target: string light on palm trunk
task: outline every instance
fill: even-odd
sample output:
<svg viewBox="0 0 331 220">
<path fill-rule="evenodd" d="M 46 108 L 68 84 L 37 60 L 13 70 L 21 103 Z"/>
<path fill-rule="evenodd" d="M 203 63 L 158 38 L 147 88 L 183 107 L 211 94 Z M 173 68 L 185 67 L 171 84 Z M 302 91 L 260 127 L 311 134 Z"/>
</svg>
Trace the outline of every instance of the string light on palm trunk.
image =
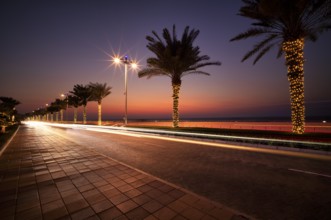
<svg viewBox="0 0 331 220">
<path fill-rule="evenodd" d="M 304 55 L 303 51 L 304 45 L 304 39 L 298 39 L 296 40 L 283 42 L 282 48 L 285 53 L 285 56 L 288 74 L 288 80 L 290 84 L 291 109 L 292 129 L 294 133 L 300 134 L 304 133 L 305 119 L 304 94 L 304 68 L 303 70 L 304 62 Z"/>
</svg>

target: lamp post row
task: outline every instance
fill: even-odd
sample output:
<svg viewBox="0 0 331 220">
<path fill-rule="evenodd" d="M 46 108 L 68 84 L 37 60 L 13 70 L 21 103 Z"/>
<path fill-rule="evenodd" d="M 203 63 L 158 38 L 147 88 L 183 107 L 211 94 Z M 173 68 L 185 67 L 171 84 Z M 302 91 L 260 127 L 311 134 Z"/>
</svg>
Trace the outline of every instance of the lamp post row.
<svg viewBox="0 0 331 220">
<path fill-rule="evenodd" d="M 128 59 L 128 58 L 127 54 L 126 56 L 119 58 L 121 57 L 114 57 L 113 60 L 114 63 L 117 64 L 123 63 L 124 65 L 124 86 L 125 104 L 125 108 L 124 123 L 126 127 L 127 125 L 128 119 L 127 102 L 127 98 L 128 84 L 127 80 L 128 76 L 127 77 L 128 71 L 128 65 L 130 65 L 132 69 L 136 69 L 138 67 L 137 63 L 133 60 Z M 67 107 L 68 109 L 68 94 L 61 94 L 61 95 L 62 98 L 66 97 Z M 68 119 L 67 114 L 67 108 L 66 111 L 66 120 Z M 49 104 L 46 104 L 46 108 L 48 105 Z"/>
</svg>

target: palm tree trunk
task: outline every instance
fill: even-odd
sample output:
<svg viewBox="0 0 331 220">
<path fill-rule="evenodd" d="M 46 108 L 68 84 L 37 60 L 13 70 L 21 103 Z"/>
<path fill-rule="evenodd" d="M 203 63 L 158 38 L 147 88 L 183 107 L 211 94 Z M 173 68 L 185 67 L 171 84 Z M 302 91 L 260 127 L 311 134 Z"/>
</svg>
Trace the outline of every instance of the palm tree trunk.
<svg viewBox="0 0 331 220">
<path fill-rule="evenodd" d="M 77 123 L 77 108 L 74 108 L 74 123 Z"/>
<path fill-rule="evenodd" d="M 53 122 L 54 118 L 54 116 L 52 112 L 51 114 L 51 122 Z"/>
<path fill-rule="evenodd" d="M 58 115 L 59 117 L 59 112 L 56 112 L 56 122 L 58 122 L 58 117 L 59 119 Z"/>
<path fill-rule="evenodd" d="M 86 111 L 86 105 L 84 105 L 83 108 L 83 124 L 86 124 L 87 117 L 86 114 L 87 116 Z"/>
<path fill-rule="evenodd" d="M 179 104 L 179 98 L 180 84 L 172 84 L 173 90 L 173 113 L 172 117 L 173 121 L 173 127 L 175 128 L 179 127 L 179 112 L 178 108 Z"/>
<path fill-rule="evenodd" d="M 63 109 L 61 109 L 60 112 L 60 121 L 63 122 Z"/>
<path fill-rule="evenodd" d="M 305 127 L 305 117 L 304 94 L 304 71 L 303 67 L 304 63 L 303 51 L 304 45 L 304 39 L 299 39 L 292 41 L 284 41 L 282 47 L 285 53 L 285 56 L 288 74 L 288 79 L 290 86 L 291 111 L 292 128 L 292 132 L 298 134 L 303 134 Z"/>
<path fill-rule="evenodd" d="M 102 113 L 101 110 L 101 103 L 98 103 L 98 125 L 101 125 L 102 124 L 101 113 Z"/>
</svg>

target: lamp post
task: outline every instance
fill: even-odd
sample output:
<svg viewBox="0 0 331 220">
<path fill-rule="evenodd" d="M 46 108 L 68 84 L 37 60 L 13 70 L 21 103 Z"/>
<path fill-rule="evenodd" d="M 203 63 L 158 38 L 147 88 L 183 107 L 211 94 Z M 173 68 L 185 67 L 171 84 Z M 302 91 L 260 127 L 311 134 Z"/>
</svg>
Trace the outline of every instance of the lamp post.
<svg viewBox="0 0 331 220">
<path fill-rule="evenodd" d="M 115 64 L 123 63 L 124 65 L 125 73 L 124 71 L 125 77 L 125 93 L 124 91 L 125 99 L 125 110 L 124 123 L 126 127 L 127 125 L 127 119 L 128 121 L 127 112 L 127 87 L 128 85 L 127 80 L 128 64 L 130 64 L 132 69 L 136 69 L 137 67 L 137 63 L 134 61 L 128 59 L 128 56 L 125 56 L 122 58 L 115 57 L 114 60 L 113 60 Z"/>
<path fill-rule="evenodd" d="M 66 94 L 61 94 L 61 97 L 64 98 L 65 96 L 66 104 L 66 108 L 65 112 L 66 116 L 66 121 L 68 121 L 68 111 L 67 113 L 68 107 L 68 93 L 64 93 Z M 62 117 L 61 121 L 63 122 L 63 114 Z M 63 112 L 62 108 L 61 111 Z"/>
<path fill-rule="evenodd" d="M 46 121 L 50 120 L 49 119 L 48 112 L 48 104 L 45 104 L 46 108 L 45 106 L 46 112 Z"/>
</svg>

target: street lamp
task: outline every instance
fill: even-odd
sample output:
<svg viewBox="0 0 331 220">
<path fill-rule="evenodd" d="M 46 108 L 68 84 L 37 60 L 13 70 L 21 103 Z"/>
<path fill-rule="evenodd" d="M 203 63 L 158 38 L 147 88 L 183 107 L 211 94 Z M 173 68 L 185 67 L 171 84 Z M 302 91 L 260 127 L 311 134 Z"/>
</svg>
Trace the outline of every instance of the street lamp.
<svg viewBox="0 0 331 220">
<path fill-rule="evenodd" d="M 45 104 L 46 108 L 45 106 L 46 112 L 46 121 L 50 120 L 49 119 L 48 112 L 48 104 L 47 103 Z"/>
<path fill-rule="evenodd" d="M 68 121 L 68 111 L 67 113 L 68 107 L 68 93 L 64 93 L 66 94 L 61 94 L 61 97 L 64 98 L 65 96 L 66 104 L 66 111 L 65 109 L 66 117 L 66 121 Z M 62 112 L 62 117 L 61 121 L 63 121 L 63 114 Z M 63 112 L 62 108 L 61 111 Z"/>
<path fill-rule="evenodd" d="M 129 63 L 132 69 L 137 69 L 138 67 L 137 63 L 135 61 L 131 60 L 128 59 L 128 56 L 125 56 L 121 58 L 117 57 L 114 57 L 113 61 L 116 65 L 117 64 L 123 63 L 125 68 L 125 93 L 124 91 L 125 99 L 125 112 L 124 121 L 125 127 L 127 124 L 127 119 L 128 121 L 127 112 L 127 77 L 128 65 Z"/>
</svg>

